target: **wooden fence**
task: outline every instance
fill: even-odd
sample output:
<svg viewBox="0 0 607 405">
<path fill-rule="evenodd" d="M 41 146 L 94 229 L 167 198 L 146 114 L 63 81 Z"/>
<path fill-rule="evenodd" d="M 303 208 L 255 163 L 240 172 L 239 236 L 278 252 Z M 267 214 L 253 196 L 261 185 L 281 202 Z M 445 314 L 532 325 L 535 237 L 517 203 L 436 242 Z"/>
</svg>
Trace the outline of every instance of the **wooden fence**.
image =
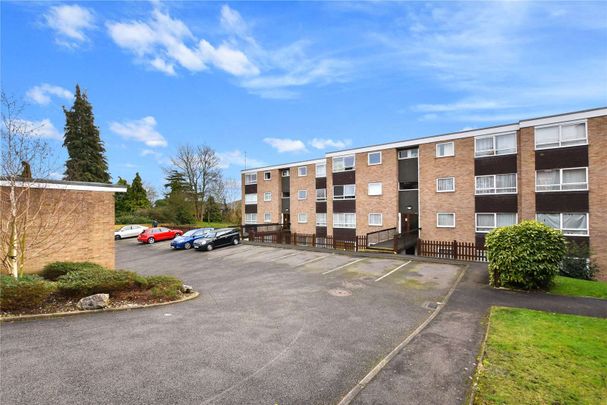
<svg viewBox="0 0 607 405">
<path fill-rule="evenodd" d="M 418 239 L 417 244 L 417 255 L 422 256 L 456 260 L 473 261 L 487 261 L 486 252 L 485 247 L 472 243 L 453 241 L 431 241 Z"/>
<path fill-rule="evenodd" d="M 277 244 L 284 244 L 296 246 L 306 246 L 351 251 L 362 251 L 366 249 L 367 245 L 367 235 L 357 236 L 351 239 L 337 239 L 332 236 L 319 236 L 315 234 L 307 234 L 284 231 L 277 231 L 275 232 L 265 232 L 249 233 L 249 240 L 262 243 Z"/>
</svg>

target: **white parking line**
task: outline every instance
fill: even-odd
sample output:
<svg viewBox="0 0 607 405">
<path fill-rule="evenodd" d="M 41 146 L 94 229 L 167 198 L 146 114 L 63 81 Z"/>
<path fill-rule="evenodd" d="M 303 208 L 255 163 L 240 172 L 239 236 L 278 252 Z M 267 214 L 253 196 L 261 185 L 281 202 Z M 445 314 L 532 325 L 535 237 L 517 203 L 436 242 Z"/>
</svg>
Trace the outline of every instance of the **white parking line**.
<svg viewBox="0 0 607 405">
<path fill-rule="evenodd" d="M 407 261 L 407 262 L 397 267 L 386 274 L 376 279 L 375 282 L 379 281 L 395 272 L 401 268 L 405 266 L 411 262 L 412 261 Z"/>
<path fill-rule="evenodd" d="M 330 270 L 323 273 L 321 274 L 325 275 L 330 273 L 341 269 L 356 263 L 361 261 L 365 259 L 366 258 L 361 258 L 345 264 L 336 268 Z"/>
<path fill-rule="evenodd" d="M 298 267 L 306 265 L 310 263 L 315 262 L 321 260 L 325 258 L 325 256 L 320 256 L 307 261 L 293 267 Z"/>
<path fill-rule="evenodd" d="M 272 260 L 278 260 L 289 257 L 293 256 L 301 252 L 293 252 L 295 253 L 291 253 L 283 256 L 278 257 Z"/>
</svg>

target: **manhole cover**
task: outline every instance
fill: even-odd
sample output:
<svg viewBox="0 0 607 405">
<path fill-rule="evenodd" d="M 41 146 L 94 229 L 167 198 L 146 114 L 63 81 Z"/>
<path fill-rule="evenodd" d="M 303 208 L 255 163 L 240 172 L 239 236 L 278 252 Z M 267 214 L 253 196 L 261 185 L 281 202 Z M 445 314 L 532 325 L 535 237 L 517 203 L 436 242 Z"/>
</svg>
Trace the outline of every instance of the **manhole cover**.
<svg viewBox="0 0 607 405">
<path fill-rule="evenodd" d="M 332 289 L 328 291 L 329 294 L 333 296 L 340 297 L 348 296 L 352 295 L 352 292 L 348 290 L 337 288 L 336 289 Z"/>
</svg>

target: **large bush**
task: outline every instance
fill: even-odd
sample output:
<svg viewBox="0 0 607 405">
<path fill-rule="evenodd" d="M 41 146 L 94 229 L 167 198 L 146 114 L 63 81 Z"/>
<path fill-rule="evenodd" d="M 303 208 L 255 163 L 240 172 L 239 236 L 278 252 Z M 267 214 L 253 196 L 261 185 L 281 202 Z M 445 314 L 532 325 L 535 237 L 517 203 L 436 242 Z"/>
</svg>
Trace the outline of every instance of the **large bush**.
<svg viewBox="0 0 607 405">
<path fill-rule="evenodd" d="M 519 224 L 493 229 L 486 237 L 485 242 L 489 263 L 490 284 L 495 287 L 504 286 L 525 289 L 532 289 L 547 288 L 559 272 L 560 266 L 566 252 L 566 240 L 561 232 L 536 221 L 524 221 Z"/>
<path fill-rule="evenodd" d="M 136 289 L 147 288 L 147 282 L 146 278 L 133 272 L 116 270 L 102 269 L 96 270 L 70 272 L 58 278 L 57 282 L 59 291 L 63 295 L 80 298 L 97 293 L 111 293 Z"/>
<path fill-rule="evenodd" d="M 562 263 L 560 270 L 560 274 L 567 277 L 589 280 L 592 280 L 598 271 L 598 267 L 591 257 L 590 249 L 588 245 L 574 242 L 568 242 L 567 253 Z"/>
<path fill-rule="evenodd" d="M 125 215 L 117 216 L 115 219 L 115 223 L 120 225 L 125 224 L 147 224 L 152 223 L 152 218 L 146 216 L 133 214 L 127 214 Z"/>
<path fill-rule="evenodd" d="M 50 294 L 55 291 L 55 287 L 54 283 L 49 282 L 38 276 L 34 275 L 25 275 L 16 280 L 13 276 L 4 275 L 0 275 L 0 309 L 4 311 L 13 310 L 17 310 L 34 308 L 43 304 Z"/>
<path fill-rule="evenodd" d="M 98 271 L 105 270 L 105 268 L 98 264 L 90 262 L 53 262 L 46 265 L 40 273 L 40 276 L 48 280 L 55 281 L 60 277 L 70 272 L 87 271 Z"/>
</svg>

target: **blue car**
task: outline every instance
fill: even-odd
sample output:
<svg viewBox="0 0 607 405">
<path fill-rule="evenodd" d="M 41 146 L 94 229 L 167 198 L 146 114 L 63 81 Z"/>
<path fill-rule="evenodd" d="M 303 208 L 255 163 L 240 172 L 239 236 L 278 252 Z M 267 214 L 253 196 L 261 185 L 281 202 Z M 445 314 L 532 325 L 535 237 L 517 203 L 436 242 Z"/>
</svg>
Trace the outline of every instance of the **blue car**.
<svg viewBox="0 0 607 405">
<path fill-rule="evenodd" d="M 188 231 L 181 236 L 178 236 L 172 240 L 170 246 L 175 249 L 185 249 L 187 250 L 192 248 L 194 241 L 203 237 L 207 233 L 214 230 L 214 228 L 201 228 Z"/>
</svg>

